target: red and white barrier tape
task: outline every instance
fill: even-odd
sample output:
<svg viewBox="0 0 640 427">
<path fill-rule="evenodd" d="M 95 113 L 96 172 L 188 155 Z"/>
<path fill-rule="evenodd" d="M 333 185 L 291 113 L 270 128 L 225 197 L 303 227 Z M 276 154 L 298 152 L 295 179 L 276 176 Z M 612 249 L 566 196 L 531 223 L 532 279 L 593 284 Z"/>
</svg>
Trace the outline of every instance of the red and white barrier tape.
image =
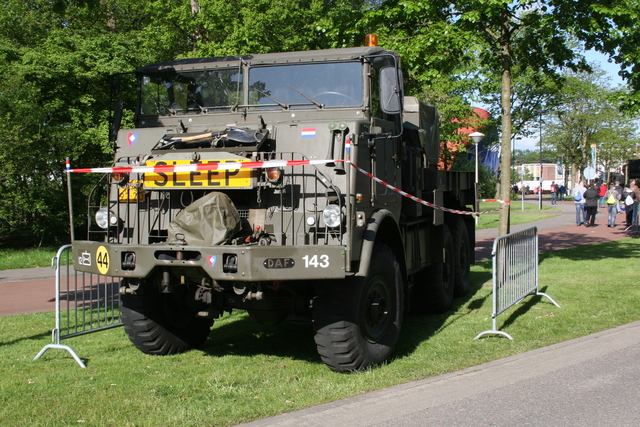
<svg viewBox="0 0 640 427">
<path fill-rule="evenodd" d="M 389 184 L 347 160 L 340 159 L 338 160 L 300 160 L 294 161 L 276 160 L 257 162 L 225 162 L 199 163 L 172 165 L 162 165 L 127 167 L 84 168 L 76 169 L 71 169 L 69 159 L 66 163 L 66 171 L 71 173 L 178 173 L 199 171 L 220 170 L 257 169 L 311 165 L 318 165 L 330 163 L 347 162 L 357 170 L 382 185 L 416 202 L 432 208 L 455 214 L 470 215 L 478 215 L 498 211 L 511 202 L 497 199 L 483 199 L 479 201 L 492 202 L 499 202 L 504 205 L 499 208 L 481 212 L 472 212 L 447 208 L 428 202 L 403 191 Z"/>
<path fill-rule="evenodd" d="M 352 163 L 350 163 L 355 169 L 369 177 L 369 178 L 390 189 L 416 202 L 432 208 L 440 210 L 451 213 L 465 215 L 478 215 L 498 211 L 504 207 L 504 205 L 499 208 L 493 210 L 481 212 L 472 212 L 460 210 L 452 209 L 436 205 L 419 198 L 403 191 L 397 188 L 374 176 L 370 173 Z M 510 202 L 500 201 L 504 204 Z M 483 200 L 486 201 L 495 201 L 493 200 Z"/>
<path fill-rule="evenodd" d="M 315 165 L 340 162 L 346 162 L 346 160 L 300 160 L 296 161 L 276 160 L 253 162 L 221 162 L 184 164 L 125 167 L 84 168 L 78 169 L 71 169 L 67 162 L 67 172 L 74 173 L 143 173 L 180 173 L 200 171 L 221 170 L 261 169 L 308 165 Z"/>
</svg>

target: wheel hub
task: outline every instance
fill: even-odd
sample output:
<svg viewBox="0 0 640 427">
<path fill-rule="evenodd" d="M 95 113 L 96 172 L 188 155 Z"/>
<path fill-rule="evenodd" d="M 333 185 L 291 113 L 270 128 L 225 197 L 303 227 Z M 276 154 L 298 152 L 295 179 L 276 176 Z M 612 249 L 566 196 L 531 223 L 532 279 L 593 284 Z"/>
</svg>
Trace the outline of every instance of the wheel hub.
<svg viewBox="0 0 640 427">
<path fill-rule="evenodd" d="M 364 300 L 363 313 L 363 323 L 364 334 L 367 340 L 371 342 L 378 342 L 384 335 L 388 327 L 390 321 L 389 312 L 389 295 L 386 283 L 377 281 L 370 286 Z"/>
</svg>

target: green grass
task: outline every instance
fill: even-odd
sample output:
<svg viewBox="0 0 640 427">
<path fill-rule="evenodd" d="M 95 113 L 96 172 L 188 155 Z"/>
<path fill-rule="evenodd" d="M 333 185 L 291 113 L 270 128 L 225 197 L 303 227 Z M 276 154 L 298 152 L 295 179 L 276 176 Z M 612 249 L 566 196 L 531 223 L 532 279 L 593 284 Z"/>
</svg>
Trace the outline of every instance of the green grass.
<svg viewBox="0 0 640 427">
<path fill-rule="evenodd" d="M 494 335 L 473 341 L 477 334 L 491 328 L 491 263 L 487 260 L 473 267 L 471 277 L 473 286 L 469 296 L 457 300 L 448 314 L 432 316 L 407 314 L 394 360 L 381 367 L 355 374 L 335 374 L 324 366 L 317 355 L 310 326 L 286 323 L 272 328 L 259 327 L 241 313 L 225 316 L 215 324 L 204 349 L 173 356 L 153 357 L 137 351 L 119 328 L 64 340 L 88 365 L 82 370 L 65 350 L 50 350 L 38 361 L 31 360 L 49 340 L 54 318 L 53 313 L 0 317 L 0 417 L 6 425 L 52 426 L 74 424 L 101 426 L 226 426 L 364 393 L 389 386 L 444 373 L 575 338 L 640 319 L 640 287 L 630 278 L 636 275 L 635 261 L 640 255 L 640 240 L 628 239 L 546 253 L 540 256 L 540 288 L 563 306 L 559 309 L 542 297 L 530 297 L 498 316 L 498 328 L 513 336 L 513 341 Z"/>
<path fill-rule="evenodd" d="M 0 270 L 26 268 L 51 266 L 52 257 L 56 256 L 58 248 L 51 248 L 47 247 L 37 249 L 33 248 L 21 249 L 4 248 L 0 247 Z"/>
<path fill-rule="evenodd" d="M 539 204 L 524 202 L 524 211 L 522 203 L 518 201 L 512 201 L 510 213 L 510 224 L 515 225 L 532 222 L 557 216 L 561 214 L 561 209 L 543 204 L 542 210 L 537 209 Z M 479 215 L 477 230 L 483 229 L 496 228 L 499 226 L 499 209 L 502 205 L 496 202 L 481 202 L 479 208 L 479 212 L 488 212 Z"/>
</svg>

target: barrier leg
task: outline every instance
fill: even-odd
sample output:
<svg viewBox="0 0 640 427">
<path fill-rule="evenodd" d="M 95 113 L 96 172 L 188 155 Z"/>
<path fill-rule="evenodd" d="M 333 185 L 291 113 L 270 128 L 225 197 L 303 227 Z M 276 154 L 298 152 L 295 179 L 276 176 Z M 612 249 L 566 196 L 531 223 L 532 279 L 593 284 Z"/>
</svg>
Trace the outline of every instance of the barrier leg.
<svg viewBox="0 0 640 427">
<path fill-rule="evenodd" d="M 475 337 L 474 336 L 474 340 L 478 339 L 484 335 L 493 334 L 500 335 L 504 336 L 510 340 L 513 340 L 512 336 L 509 334 L 505 332 L 497 330 L 496 325 L 496 317 L 494 317 L 492 323 L 492 330 L 490 330 L 484 331 L 480 333 Z"/>
<path fill-rule="evenodd" d="M 557 303 L 548 295 L 544 293 L 540 292 L 536 292 L 536 295 L 539 296 L 543 296 L 549 299 L 555 306 L 560 307 L 562 307 Z"/>
<path fill-rule="evenodd" d="M 34 361 L 38 359 L 49 349 L 59 349 L 68 351 L 75 360 L 82 368 L 86 368 L 86 366 L 79 357 L 73 350 L 71 347 L 65 345 L 57 344 L 50 344 L 43 347 L 37 355 L 35 356 Z"/>
</svg>

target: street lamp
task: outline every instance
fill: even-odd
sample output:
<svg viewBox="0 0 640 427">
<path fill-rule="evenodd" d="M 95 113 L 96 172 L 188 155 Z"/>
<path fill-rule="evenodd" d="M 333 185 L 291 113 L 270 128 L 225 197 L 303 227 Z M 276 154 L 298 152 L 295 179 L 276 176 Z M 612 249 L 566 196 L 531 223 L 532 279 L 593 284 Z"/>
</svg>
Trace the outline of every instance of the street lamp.
<svg viewBox="0 0 640 427">
<path fill-rule="evenodd" d="M 540 147 L 539 148 L 539 153 L 540 159 L 539 157 L 540 166 L 539 189 L 539 210 L 542 210 L 542 188 L 543 176 L 543 172 L 542 141 L 542 118 L 543 112 L 541 111 L 539 112 L 540 118 L 540 127 L 539 132 L 540 130 L 539 143 Z"/>
<path fill-rule="evenodd" d="M 478 148 L 479 144 L 485 136 L 484 134 L 476 131 L 468 135 L 474 143 L 475 147 L 475 187 L 476 203 L 475 210 L 478 211 L 479 209 L 479 193 L 478 189 L 479 181 L 479 173 L 478 152 Z M 478 222 L 478 218 L 476 215 L 476 225 Z"/>
</svg>

